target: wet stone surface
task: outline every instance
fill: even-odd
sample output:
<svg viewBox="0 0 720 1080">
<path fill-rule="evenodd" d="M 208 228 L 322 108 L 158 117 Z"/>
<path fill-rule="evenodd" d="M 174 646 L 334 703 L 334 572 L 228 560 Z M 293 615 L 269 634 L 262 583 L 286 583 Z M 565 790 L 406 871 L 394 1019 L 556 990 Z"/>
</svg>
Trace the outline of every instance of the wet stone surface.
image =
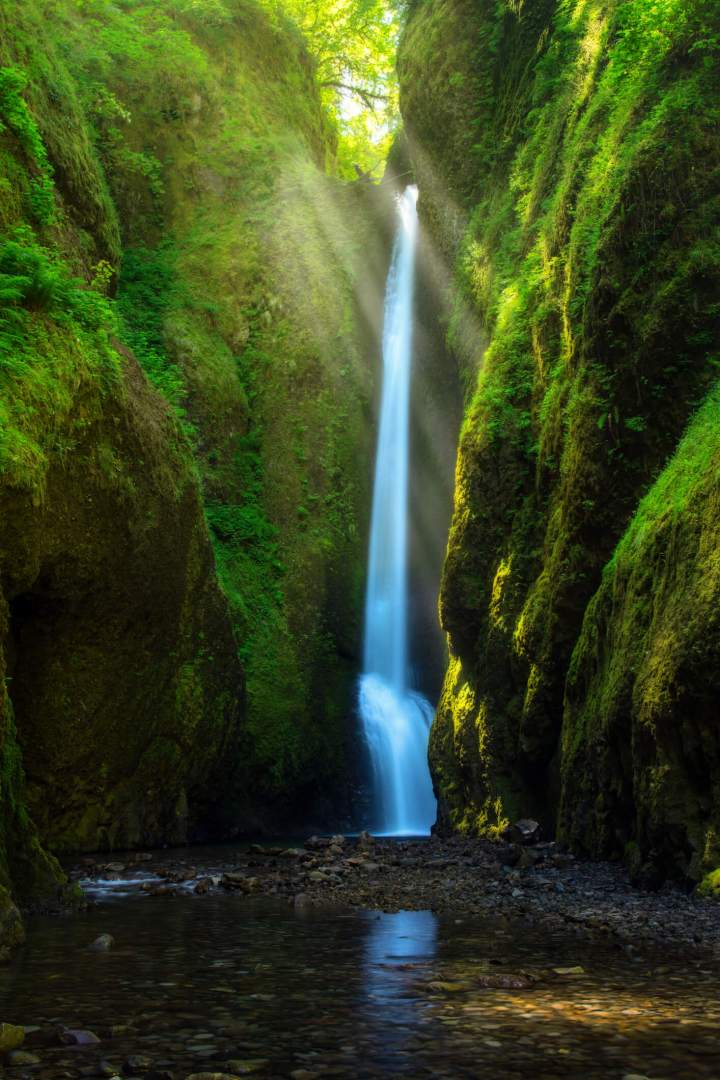
<svg viewBox="0 0 720 1080">
<path fill-rule="evenodd" d="M 606 936 L 622 943 L 630 951 L 642 942 L 680 944 L 720 958 L 720 904 L 688 895 L 675 886 L 654 893 L 633 888 L 623 866 L 579 861 L 553 843 L 514 844 L 453 838 L 406 841 L 361 837 L 313 837 L 301 844 L 258 844 L 130 854 L 109 864 L 88 857 L 71 869 L 71 876 L 80 882 L 91 899 L 140 893 L 168 899 L 191 895 L 200 898 L 231 893 L 239 897 L 275 896 L 304 907 L 333 906 L 385 910 L 428 910 L 469 915 L 501 914 L 565 932 Z"/>
<path fill-rule="evenodd" d="M 660 1079 L 720 1078 L 719 907 L 675 894 L 628 894 L 616 870 L 559 861 L 555 870 L 566 887 L 562 893 L 525 883 L 529 874 L 552 875 L 551 849 L 517 881 L 511 866 L 493 890 L 485 880 L 490 862 L 475 866 L 476 896 L 470 897 L 465 862 L 502 855 L 475 846 L 470 858 L 461 844 L 346 844 L 342 858 L 321 844 L 291 856 L 235 849 L 157 855 L 140 874 L 117 870 L 118 879 L 96 888 L 103 900 L 79 915 L 31 921 L 28 943 L 0 973 L 0 1020 L 27 1028 L 21 1057 L 4 1061 L 3 1075 L 18 1080 L 74 1080 L 90 1076 L 179 1080 L 198 1074 L 303 1080 L 319 1077 L 603 1077 Z M 421 901 L 433 895 L 432 910 L 353 910 L 351 904 L 398 907 L 416 885 Z M 343 890 L 322 867 L 360 860 L 335 877 L 356 879 Z M 570 893 L 574 910 L 531 902 L 535 894 L 565 901 Z M 611 929 L 613 912 L 622 911 L 635 939 Z M 150 873 L 155 882 L 174 886 L 171 894 L 149 895 Z M 220 883 L 229 873 L 261 884 Z M 105 933 L 113 939 L 107 948 L 90 947 Z M 650 914 L 632 922 L 636 904 Z M 197 881 L 208 879 L 208 891 L 194 892 Z M 141 878 L 132 886 L 123 885 L 123 876 Z M 170 878 L 195 869 L 182 883 Z M 261 895 L 277 886 L 278 896 Z"/>
</svg>

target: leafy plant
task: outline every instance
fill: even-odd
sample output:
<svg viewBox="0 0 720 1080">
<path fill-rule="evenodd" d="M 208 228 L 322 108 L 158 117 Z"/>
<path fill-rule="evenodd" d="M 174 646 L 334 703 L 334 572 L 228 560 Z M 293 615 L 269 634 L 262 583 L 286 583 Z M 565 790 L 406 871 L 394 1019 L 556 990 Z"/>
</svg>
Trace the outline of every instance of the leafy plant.
<svg viewBox="0 0 720 1080">
<path fill-rule="evenodd" d="M 40 225 L 52 225 L 55 219 L 55 211 L 53 173 L 42 138 L 35 120 L 22 96 L 27 84 L 27 76 L 23 70 L 5 67 L 0 69 L 0 134 L 9 128 L 18 138 L 24 150 L 41 175 L 30 179 L 28 199 L 31 215 Z"/>
</svg>

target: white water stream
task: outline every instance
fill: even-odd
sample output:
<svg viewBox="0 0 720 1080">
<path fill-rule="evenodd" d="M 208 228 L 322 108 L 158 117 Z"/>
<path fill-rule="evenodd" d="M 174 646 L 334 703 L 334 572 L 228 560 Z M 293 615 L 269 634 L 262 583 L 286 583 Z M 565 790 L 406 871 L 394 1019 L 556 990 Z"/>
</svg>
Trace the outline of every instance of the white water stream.
<svg viewBox="0 0 720 1080">
<path fill-rule="evenodd" d="M 365 620 L 364 670 L 359 689 L 359 709 L 373 769 L 373 830 L 386 835 L 427 835 L 437 813 L 427 759 L 428 735 L 433 712 L 430 702 L 408 686 L 407 520 L 408 516 L 409 413 L 412 348 L 413 295 L 417 238 L 417 188 L 411 185 L 398 200 L 398 226 L 386 288 L 383 339 L 383 384 L 373 498 Z"/>
</svg>

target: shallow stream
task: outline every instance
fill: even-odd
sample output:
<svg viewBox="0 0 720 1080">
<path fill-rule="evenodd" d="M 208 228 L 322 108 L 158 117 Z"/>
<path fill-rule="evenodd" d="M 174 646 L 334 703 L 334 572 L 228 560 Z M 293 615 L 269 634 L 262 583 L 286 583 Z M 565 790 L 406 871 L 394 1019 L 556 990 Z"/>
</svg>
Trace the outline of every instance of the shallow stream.
<svg viewBox="0 0 720 1080">
<path fill-rule="evenodd" d="M 720 1072 L 718 966 L 700 956 L 690 959 L 647 951 L 632 958 L 610 941 L 589 943 L 580 936 L 551 934 L 507 921 L 473 921 L 423 912 L 378 913 L 294 908 L 284 902 L 233 895 L 158 897 L 105 894 L 100 904 L 76 916 L 31 921 L 27 944 L 0 974 L 0 1019 L 40 1029 L 29 1033 L 24 1049 L 38 1056 L 38 1065 L 6 1068 L 6 1075 L 45 1080 L 125 1072 L 125 1076 L 170 1072 L 179 1080 L 196 1071 L 310 1080 L 314 1077 L 524 1077 L 544 1080 L 555 1077 L 719 1078 Z M 91 1031 L 102 1040 L 90 1046 L 61 1046 L 57 1033 L 59 1025 Z M 105 954 L 87 948 L 100 933 L 112 933 L 116 944 Z"/>
</svg>

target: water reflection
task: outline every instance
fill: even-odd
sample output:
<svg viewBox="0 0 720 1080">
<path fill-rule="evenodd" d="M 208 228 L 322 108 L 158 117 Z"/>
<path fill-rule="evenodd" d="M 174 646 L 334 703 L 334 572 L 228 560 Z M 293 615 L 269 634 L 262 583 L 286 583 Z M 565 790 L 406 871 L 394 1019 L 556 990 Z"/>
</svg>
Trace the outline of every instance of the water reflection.
<svg viewBox="0 0 720 1080">
<path fill-rule="evenodd" d="M 629 1074 L 716 1080 L 720 1073 L 717 1032 L 720 1022 L 717 964 L 669 954 L 633 962 L 609 942 L 587 943 L 565 930 L 552 933 L 531 926 L 437 917 L 428 911 L 387 914 L 293 909 L 284 904 L 215 895 L 203 898 L 129 898 L 68 919 L 34 921 L 28 944 L 0 974 L 0 1017 L 6 1021 L 39 1026 L 26 1045 L 42 1059 L 32 1080 L 80 1080 L 107 1059 L 120 1075 L 127 1055 L 143 1054 L 181 1079 L 193 1072 L 237 1072 L 230 1062 L 250 1062 L 257 1080 L 275 1080 L 302 1074 L 370 1078 L 389 1076 L 440 1077 L 614 1078 Z M 57 1023 L 96 1032 L 103 1040 L 98 1046 L 76 1051 L 57 1045 Z M 487 981 L 490 975 L 529 972 L 528 984 L 518 989 Z M 117 943 L 107 955 L 90 952 L 86 946 L 101 932 L 113 933 Z M 554 970 L 579 968 L 583 974 L 562 976 Z"/>
<path fill-rule="evenodd" d="M 438 921 L 431 911 L 402 911 L 397 913 L 368 915 L 363 972 L 362 999 L 367 1017 L 378 1027 L 384 1057 L 388 1065 L 393 1061 L 398 1071 L 402 1062 L 413 1058 L 413 1038 L 419 1025 L 428 1019 L 433 1006 L 417 987 L 417 978 L 428 971 L 437 951 Z"/>
</svg>

